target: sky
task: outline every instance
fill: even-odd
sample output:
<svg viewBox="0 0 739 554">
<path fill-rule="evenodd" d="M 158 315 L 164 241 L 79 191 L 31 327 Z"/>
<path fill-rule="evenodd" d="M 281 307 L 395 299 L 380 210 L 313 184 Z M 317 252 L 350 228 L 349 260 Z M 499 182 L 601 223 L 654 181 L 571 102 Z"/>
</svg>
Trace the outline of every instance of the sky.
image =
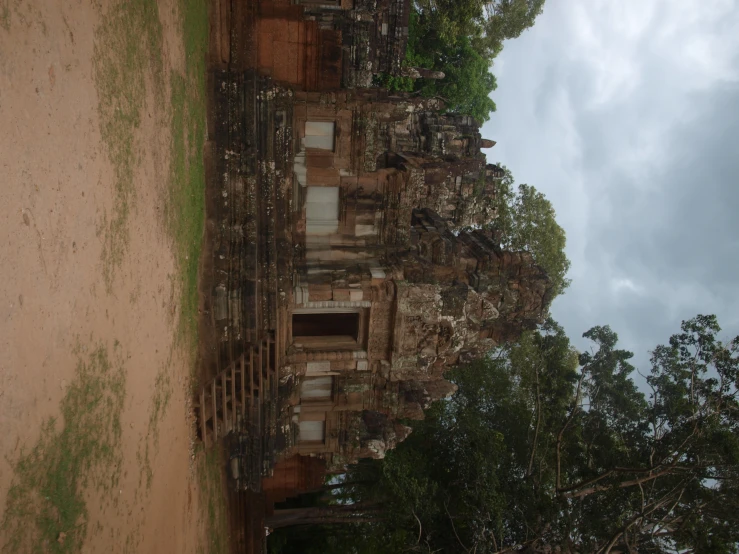
<svg viewBox="0 0 739 554">
<path fill-rule="evenodd" d="M 607 324 L 620 335 L 620 346 L 634 352 L 637 367 L 648 369 L 649 351 L 679 330 L 680 322 L 699 313 L 716 313 L 725 340 L 739 334 L 739 0 L 549 0 L 533 27 L 505 45 L 493 68 L 499 86 L 492 96 L 498 108 L 482 129 L 483 136 L 498 142 L 487 154 L 489 162 L 506 164 L 518 182 L 533 185 L 551 200 L 566 234 L 572 286 L 552 304 L 552 313 L 580 349 L 591 346 L 580 335 L 594 325 Z"/>
</svg>

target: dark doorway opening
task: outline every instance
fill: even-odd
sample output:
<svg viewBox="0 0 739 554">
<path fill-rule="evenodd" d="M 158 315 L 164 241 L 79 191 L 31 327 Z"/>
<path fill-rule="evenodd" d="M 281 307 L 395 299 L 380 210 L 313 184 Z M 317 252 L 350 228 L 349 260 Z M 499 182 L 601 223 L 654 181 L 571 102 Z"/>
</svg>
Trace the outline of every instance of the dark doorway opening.
<svg viewBox="0 0 739 554">
<path fill-rule="evenodd" d="M 359 329 L 359 313 L 353 313 L 321 313 L 293 314 L 293 319 L 292 324 L 294 337 L 351 336 L 353 340 L 357 340 Z"/>
</svg>

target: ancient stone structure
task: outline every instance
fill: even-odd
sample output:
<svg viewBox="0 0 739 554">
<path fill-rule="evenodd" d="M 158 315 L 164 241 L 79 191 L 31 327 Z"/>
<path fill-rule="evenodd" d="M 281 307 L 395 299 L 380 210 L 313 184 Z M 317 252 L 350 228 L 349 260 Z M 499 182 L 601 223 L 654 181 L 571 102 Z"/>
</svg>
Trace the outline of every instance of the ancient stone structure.
<svg viewBox="0 0 739 554">
<path fill-rule="evenodd" d="M 280 483 L 316 482 L 313 463 L 288 459 L 295 455 L 315 457 L 332 469 L 362 457 L 381 457 L 410 431 L 399 419 L 419 419 L 430 402 L 453 393 L 453 386 L 442 378 L 445 370 L 478 355 L 536 325 L 544 315 L 552 293 L 548 278 L 527 253 L 505 252 L 482 226 L 496 217 L 494 200 L 502 169 L 487 163 L 482 150 L 495 144 L 481 137 L 478 124 L 468 116 L 444 114 L 440 100 L 397 95 L 370 86 L 376 73 L 400 73 L 407 34 L 408 0 L 328 0 L 316 1 L 256 0 L 248 4 L 218 2 L 216 20 L 222 27 L 213 40 L 210 81 L 212 95 L 209 185 L 217 191 L 208 207 L 208 241 L 213 251 L 213 271 L 205 277 L 210 291 L 205 309 L 212 314 L 216 364 L 220 369 L 242 356 L 247 345 L 268 343 L 267 366 L 278 376 L 285 401 L 279 414 L 257 430 L 275 439 L 268 443 L 281 452 Z M 292 485 L 270 484 L 278 498 Z"/>
<path fill-rule="evenodd" d="M 503 176 L 500 168 L 486 164 L 481 148 L 492 144 L 480 137 L 478 126 L 469 116 L 441 115 L 439 101 L 390 96 L 379 90 L 341 91 L 329 93 L 296 92 L 293 106 L 294 158 L 293 222 L 294 284 L 291 299 L 284 308 L 282 379 L 296 383 L 290 404 L 295 433 L 290 452 L 322 456 L 333 466 L 368 456 L 379 457 L 409 433 L 396 419 L 421 417 L 429 403 L 454 391 L 442 377 L 445 370 L 533 327 L 546 311 L 550 288 L 548 278 L 527 253 L 502 252 L 489 233 L 475 229 L 494 218 L 495 183 Z"/>
<path fill-rule="evenodd" d="M 407 43 L 410 0 L 273 0 L 259 0 L 257 4 L 258 16 L 256 23 L 258 59 L 257 66 L 261 73 L 272 78 L 277 82 L 295 89 L 310 91 L 329 91 L 341 88 L 370 87 L 374 76 L 380 73 L 399 74 Z"/>
</svg>

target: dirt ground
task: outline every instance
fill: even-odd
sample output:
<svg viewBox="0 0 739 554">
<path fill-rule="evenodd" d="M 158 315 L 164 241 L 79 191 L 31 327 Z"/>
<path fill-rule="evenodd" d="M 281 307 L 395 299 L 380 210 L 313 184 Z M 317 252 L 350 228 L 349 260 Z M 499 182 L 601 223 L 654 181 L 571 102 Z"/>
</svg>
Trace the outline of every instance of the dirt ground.
<svg viewBox="0 0 739 554">
<path fill-rule="evenodd" d="M 178 1 L 130 0 L 136 14 L 109 2 L 26 0 L 0 0 L 0 431 L 0 544 L 5 552 L 209 552 L 207 501 L 199 485 L 204 456 L 193 449 L 190 399 L 193 356 L 183 312 L 189 285 L 183 273 L 197 249 L 183 243 L 183 231 L 171 221 L 181 212 L 172 184 L 179 143 L 186 153 L 197 141 L 180 135 L 171 100 L 176 76 L 187 76 L 183 10 Z"/>
</svg>

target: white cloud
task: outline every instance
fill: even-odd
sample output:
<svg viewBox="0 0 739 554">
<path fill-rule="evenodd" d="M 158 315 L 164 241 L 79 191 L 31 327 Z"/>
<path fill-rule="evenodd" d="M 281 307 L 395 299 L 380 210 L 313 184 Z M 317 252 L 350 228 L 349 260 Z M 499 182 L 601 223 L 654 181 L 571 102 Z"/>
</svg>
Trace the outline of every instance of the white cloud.
<svg viewBox="0 0 739 554">
<path fill-rule="evenodd" d="M 639 6 L 625 2 L 611 2 L 602 0 L 594 2 L 568 2 L 565 12 L 568 16 L 568 54 L 571 59 L 581 61 L 588 67 L 593 86 L 593 91 L 587 105 L 588 109 L 596 109 L 613 101 L 630 96 L 639 86 L 641 79 L 639 59 L 632 54 L 645 33 L 655 8 L 644 13 L 644 2 Z M 604 27 L 603 22 L 610 23 Z"/>
<path fill-rule="evenodd" d="M 624 292 L 636 294 L 644 294 L 644 287 L 635 283 L 632 279 L 624 277 L 612 278 L 610 284 L 610 288 L 616 295 Z"/>
</svg>

